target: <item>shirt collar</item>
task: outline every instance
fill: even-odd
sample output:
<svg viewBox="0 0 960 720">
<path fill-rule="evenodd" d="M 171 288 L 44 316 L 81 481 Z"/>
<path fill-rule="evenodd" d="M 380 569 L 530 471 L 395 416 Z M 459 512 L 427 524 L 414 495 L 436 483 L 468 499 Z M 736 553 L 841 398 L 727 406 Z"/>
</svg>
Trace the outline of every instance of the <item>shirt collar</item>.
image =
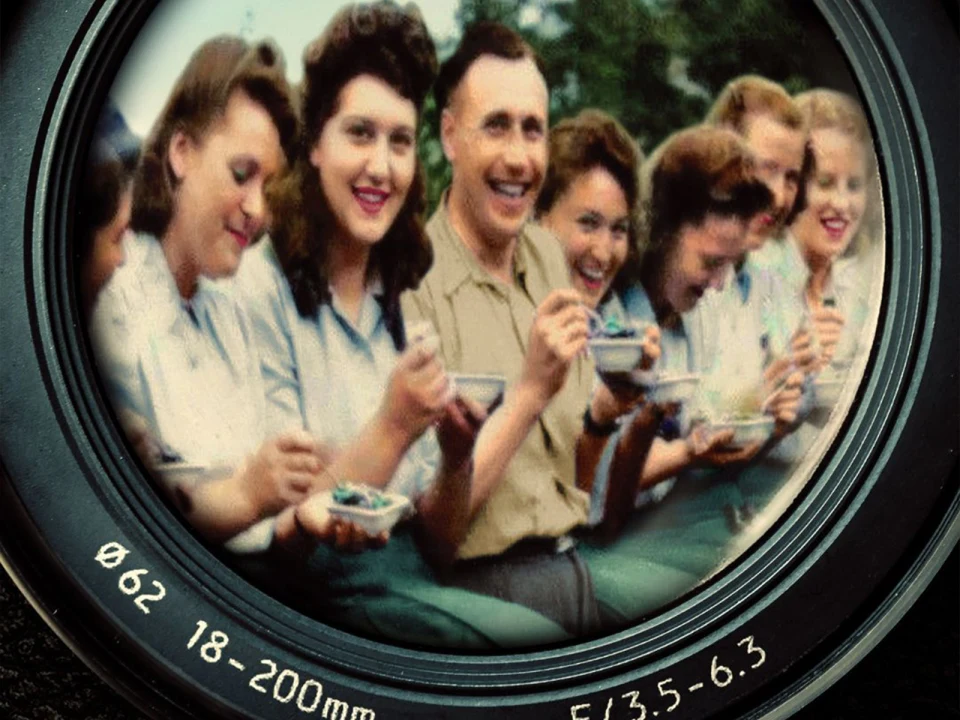
<svg viewBox="0 0 960 720">
<path fill-rule="evenodd" d="M 495 278 L 481 266 L 452 225 L 447 205 L 450 190 L 449 186 L 443 193 L 430 224 L 434 226 L 442 244 L 450 249 L 449 255 L 443 263 L 444 273 L 443 290 L 447 296 L 452 295 L 468 280 L 475 284 L 488 286 L 498 291 L 503 292 L 503 283 Z M 525 232 L 522 228 L 517 243 L 514 258 L 514 277 L 518 284 L 523 286 L 528 268 L 527 247 L 527 240 Z M 439 249 L 435 241 L 435 252 Z"/>
<path fill-rule="evenodd" d="M 786 278 L 790 281 L 802 287 L 806 282 L 809 276 L 809 270 L 801 252 L 799 242 L 792 233 L 788 231 L 785 238 L 783 272 Z"/>
<path fill-rule="evenodd" d="M 152 310 L 152 322 L 166 322 L 167 326 L 172 328 L 179 323 L 187 323 L 201 329 L 208 305 L 208 295 L 216 290 L 213 282 L 203 277 L 198 278 L 197 289 L 191 298 L 186 299 L 181 296 L 174 276 L 168 264 L 160 241 L 149 234 L 144 234 L 136 239 L 143 244 L 143 260 L 138 280 L 146 295 L 162 299 Z"/>
<path fill-rule="evenodd" d="M 374 334 L 382 323 L 384 314 L 383 306 L 384 286 L 382 280 L 379 276 L 370 280 L 367 286 L 361 308 L 358 325 L 354 325 L 344 312 L 339 300 L 335 293 L 330 289 L 330 309 L 337 319 L 343 326 L 369 340 Z"/>
</svg>

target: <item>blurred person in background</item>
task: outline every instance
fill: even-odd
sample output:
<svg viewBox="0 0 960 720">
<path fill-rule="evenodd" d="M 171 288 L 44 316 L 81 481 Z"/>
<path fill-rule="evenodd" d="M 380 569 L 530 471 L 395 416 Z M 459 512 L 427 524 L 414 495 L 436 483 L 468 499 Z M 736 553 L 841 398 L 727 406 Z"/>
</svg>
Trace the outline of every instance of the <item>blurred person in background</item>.
<svg viewBox="0 0 960 720">
<path fill-rule="evenodd" d="M 139 156 L 140 141 L 128 128 L 122 116 L 112 102 L 108 100 L 95 127 L 94 136 L 76 201 L 75 250 L 79 268 L 79 295 L 84 316 L 89 317 L 100 291 L 125 259 L 124 243 L 130 223 L 132 196 L 132 179 Z"/>
<path fill-rule="evenodd" d="M 785 279 L 792 325 L 800 325 L 808 318 L 815 346 L 819 351 L 816 361 L 818 379 L 814 386 L 815 391 L 831 378 L 840 382 L 852 365 L 869 312 L 874 273 L 879 265 L 879 191 L 870 129 L 863 111 L 855 99 L 834 90 L 817 89 L 799 94 L 795 100 L 810 129 L 810 145 L 813 161 L 811 172 L 803 189 L 805 208 L 791 223 L 786 255 L 779 268 Z M 837 319 L 832 323 L 818 322 L 828 312 Z"/>
</svg>

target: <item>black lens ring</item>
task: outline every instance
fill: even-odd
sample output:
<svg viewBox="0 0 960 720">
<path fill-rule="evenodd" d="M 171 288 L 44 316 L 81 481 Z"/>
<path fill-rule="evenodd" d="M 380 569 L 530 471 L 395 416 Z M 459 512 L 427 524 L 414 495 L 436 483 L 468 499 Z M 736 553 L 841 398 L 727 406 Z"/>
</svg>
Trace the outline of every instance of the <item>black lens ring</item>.
<svg viewBox="0 0 960 720">
<path fill-rule="evenodd" d="M 931 216 L 940 206 L 931 147 L 899 54 L 876 8 L 821 0 L 817 4 L 845 49 L 873 125 L 882 170 L 887 224 L 887 276 L 877 345 L 859 395 L 828 461 L 819 468 L 800 503 L 772 534 L 702 591 L 646 623 L 613 636 L 565 648 L 505 656 L 474 656 L 415 651 L 366 640 L 309 621 L 248 586 L 185 532 L 130 460 L 94 381 L 74 299 L 68 243 L 74 175 L 110 78 L 153 6 L 152 2 L 102 3 L 80 25 L 48 105 L 26 187 L 25 248 L 23 287 L 29 292 L 31 330 L 43 384 L 30 386 L 23 401 L 52 404 L 65 443 L 52 449 L 45 467 L 78 467 L 102 509 L 160 573 L 174 578 L 200 600 L 290 657 L 309 662 L 354 687 L 395 686 L 398 697 L 416 689 L 445 694 L 435 702 L 450 704 L 452 695 L 497 697 L 497 693 L 545 693 L 595 682 L 599 688 L 658 673 L 687 648 L 701 647 L 719 634 L 731 632 L 756 610 L 760 596 L 784 593 L 803 570 L 822 556 L 858 511 L 882 473 L 877 458 L 893 453 L 908 416 L 917 411 L 918 388 L 929 360 L 935 304 L 941 297 L 943 238 Z M 41 537 L 57 537 L 56 515 L 44 516 L 45 491 L 33 496 L 21 491 L 17 496 Z M 37 469 L 8 468 L 13 478 L 33 477 L 24 487 L 37 489 Z M 92 603 L 98 596 L 82 578 L 74 576 L 72 585 Z M 129 639 L 136 636 L 119 618 L 103 616 L 100 621 L 117 626 Z M 958 529 L 944 522 L 939 531 L 944 539 L 956 538 Z M 75 561 L 60 559 L 65 575 L 75 575 Z"/>
</svg>

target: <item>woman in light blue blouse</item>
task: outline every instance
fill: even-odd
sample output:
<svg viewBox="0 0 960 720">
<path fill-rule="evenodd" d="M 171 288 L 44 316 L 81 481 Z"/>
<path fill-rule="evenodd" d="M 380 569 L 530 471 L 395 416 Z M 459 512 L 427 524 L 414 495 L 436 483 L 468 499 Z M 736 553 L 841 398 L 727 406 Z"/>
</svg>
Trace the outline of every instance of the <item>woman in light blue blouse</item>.
<svg viewBox="0 0 960 720">
<path fill-rule="evenodd" d="M 739 137 L 729 131 L 701 126 L 679 132 L 667 139 L 648 161 L 647 242 L 641 264 L 640 280 L 620 296 L 628 316 L 661 325 L 661 375 L 705 373 L 715 358 L 705 356 L 716 350 L 704 342 L 711 330 L 702 326 L 703 317 L 695 312 L 708 288 L 721 286 L 733 262 L 742 254 L 748 222 L 768 206 L 770 193 L 755 175 L 752 153 Z M 654 444 L 640 483 L 648 488 L 694 465 L 720 466 L 743 461 L 758 448 L 736 449 L 728 447 L 723 435 L 690 430 L 688 418 L 682 417 L 678 426 L 666 429 L 665 436 Z M 765 407 L 785 424 L 793 421 L 798 393 L 793 389 L 775 396 Z"/>
<path fill-rule="evenodd" d="M 808 324 L 820 352 L 817 370 L 821 372 L 820 382 L 827 375 L 841 381 L 854 361 L 860 336 L 870 311 L 870 286 L 879 265 L 874 235 L 879 217 L 879 196 L 875 172 L 875 162 L 868 122 L 855 99 L 838 92 L 820 89 L 806 92 L 796 96 L 796 103 L 810 127 L 810 147 L 813 158 L 812 170 L 803 191 L 806 206 L 790 227 L 790 239 L 781 271 L 786 277 L 794 324 Z"/>
<path fill-rule="evenodd" d="M 145 144 L 135 178 L 131 227 L 137 234 L 129 243 L 127 261 L 103 291 L 93 314 L 92 329 L 100 368 L 119 415 L 140 417 L 168 457 L 185 463 L 155 465 L 158 476 L 189 521 L 208 539 L 240 553 L 266 550 L 273 538 L 274 515 L 308 495 L 318 481 L 321 463 L 316 442 L 300 433 L 266 439 L 265 409 L 257 355 L 246 313 L 214 280 L 234 274 L 244 248 L 262 232 L 266 218 L 264 186 L 284 165 L 296 134 L 296 119 L 280 53 L 269 43 L 250 44 L 226 35 L 202 44 L 184 69 Z"/>
<path fill-rule="evenodd" d="M 709 366 L 699 315 L 692 313 L 706 289 L 721 283 L 742 244 L 747 219 L 763 210 L 768 195 L 752 173 L 752 157 L 745 145 L 730 132 L 698 127 L 674 135 L 658 149 L 647 165 L 647 236 L 642 261 L 636 237 L 636 206 L 641 188 L 636 154 L 628 135 L 609 116 L 594 110 L 558 124 L 551 132 L 551 168 L 539 201 L 540 221 L 555 231 L 567 251 L 572 280 L 591 306 L 598 304 L 604 319 L 616 318 L 621 326 L 635 320 L 659 328 L 657 374 L 666 376 L 700 373 Z M 608 443 L 598 462 L 591 515 L 612 533 L 625 520 L 634 500 L 611 488 L 623 485 L 607 478 L 625 473 L 632 474 L 636 505 L 661 499 L 673 484 L 669 479 L 693 464 L 726 463 L 744 458 L 745 453 L 724 448 L 724 435 L 708 435 L 703 428 L 688 436 L 687 412 L 662 424 L 662 432 L 636 467 L 624 468 L 615 456 L 618 443 Z M 630 420 L 635 435 L 639 424 L 658 422 L 658 414 L 647 407 Z M 615 240 L 604 253 L 588 238 L 608 236 Z M 630 434 L 624 429 L 617 435 L 621 441 Z M 596 226 L 599 218 L 611 231 Z"/>
<path fill-rule="evenodd" d="M 338 453 L 339 479 L 387 488 L 413 498 L 418 510 L 417 526 L 429 539 L 423 548 L 450 559 L 465 531 L 472 445 L 483 411 L 455 397 L 431 342 L 410 342 L 400 314 L 399 295 L 417 285 L 431 264 L 432 252 L 423 229 L 424 184 L 417 152 L 418 117 L 438 67 L 432 41 L 417 11 L 384 2 L 344 7 L 305 52 L 302 97 L 303 132 L 293 168 L 269 195 L 274 222 L 269 238 L 248 253 L 237 281 L 250 313 L 261 358 L 268 421 L 272 431 L 305 430 Z M 300 505 L 295 515 L 300 532 L 317 533 L 325 513 L 322 495 Z"/>
<path fill-rule="evenodd" d="M 630 319 L 659 325 L 661 354 L 656 368 L 658 377 L 701 374 L 711 365 L 703 340 L 709 329 L 701 326 L 701 316 L 695 312 L 707 288 L 720 286 L 734 261 L 742 254 L 750 220 L 769 205 L 770 193 L 754 173 L 752 154 L 742 140 L 730 131 L 700 126 L 675 133 L 654 152 L 644 168 L 645 236 L 638 280 L 620 294 L 618 311 Z M 760 448 L 733 447 L 731 432 L 712 432 L 705 424 L 691 425 L 696 399 L 659 421 L 658 433 L 641 467 L 634 468 L 634 496 L 621 498 L 619 507 L 606 507 L 620 512 L 624 529 L 613 545 L 584 554 L 597 581 L 597 593 L 608 619 L 616 624 L 653 611 L 699 583 L 725 559 L 734 530 L 727 511 L 741 507 L 735 484 L 718 479 L 717 469 L 743 462 Z M 795 386 L 770 402 L 770 412 L 786 422 L 793 421 L 802 378 L 797 376 Z"/>
</svg>

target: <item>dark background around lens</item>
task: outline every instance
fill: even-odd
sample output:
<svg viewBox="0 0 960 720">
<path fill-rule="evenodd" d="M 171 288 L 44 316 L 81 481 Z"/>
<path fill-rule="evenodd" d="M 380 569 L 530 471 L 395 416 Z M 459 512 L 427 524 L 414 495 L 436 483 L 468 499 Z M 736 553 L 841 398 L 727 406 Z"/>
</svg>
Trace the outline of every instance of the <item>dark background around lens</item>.
<svg viewBox="0 0 960 720">
<path fill-rule="evenodd" d="M 960 718 L 960 552 L 956 548 L 931 584 L 908 613 L 879 645 L 841 680 L 795 716 L 800 720 L 858 720 L 865 718 L 940 720 L 944 718 Z M 128 720 L 142 716 L 83 665 L 40 619 L 4 572 L 0 572 L 0 717 L 15 720 Z M 0 4 L 0 57 L 4 56 L 6 44 L 26 1 L 2 0 Z M 956 31 L 960 15 L 960 1 L 941 0 Z"/>
<path fill-rule="evenodd" d="M 867 717 L 888 720 L 941 720 L 960 717 L 960 549 L 956 549 L 913 607 L 881 643 L 834 686 L 793 717 L 799 720 L 860 720 Z M 15 720 L 134 720 L 143 717 L 79 661 L 42 621 L 4 573 L 0 572 L 0 717 Z"/>
</svg>

